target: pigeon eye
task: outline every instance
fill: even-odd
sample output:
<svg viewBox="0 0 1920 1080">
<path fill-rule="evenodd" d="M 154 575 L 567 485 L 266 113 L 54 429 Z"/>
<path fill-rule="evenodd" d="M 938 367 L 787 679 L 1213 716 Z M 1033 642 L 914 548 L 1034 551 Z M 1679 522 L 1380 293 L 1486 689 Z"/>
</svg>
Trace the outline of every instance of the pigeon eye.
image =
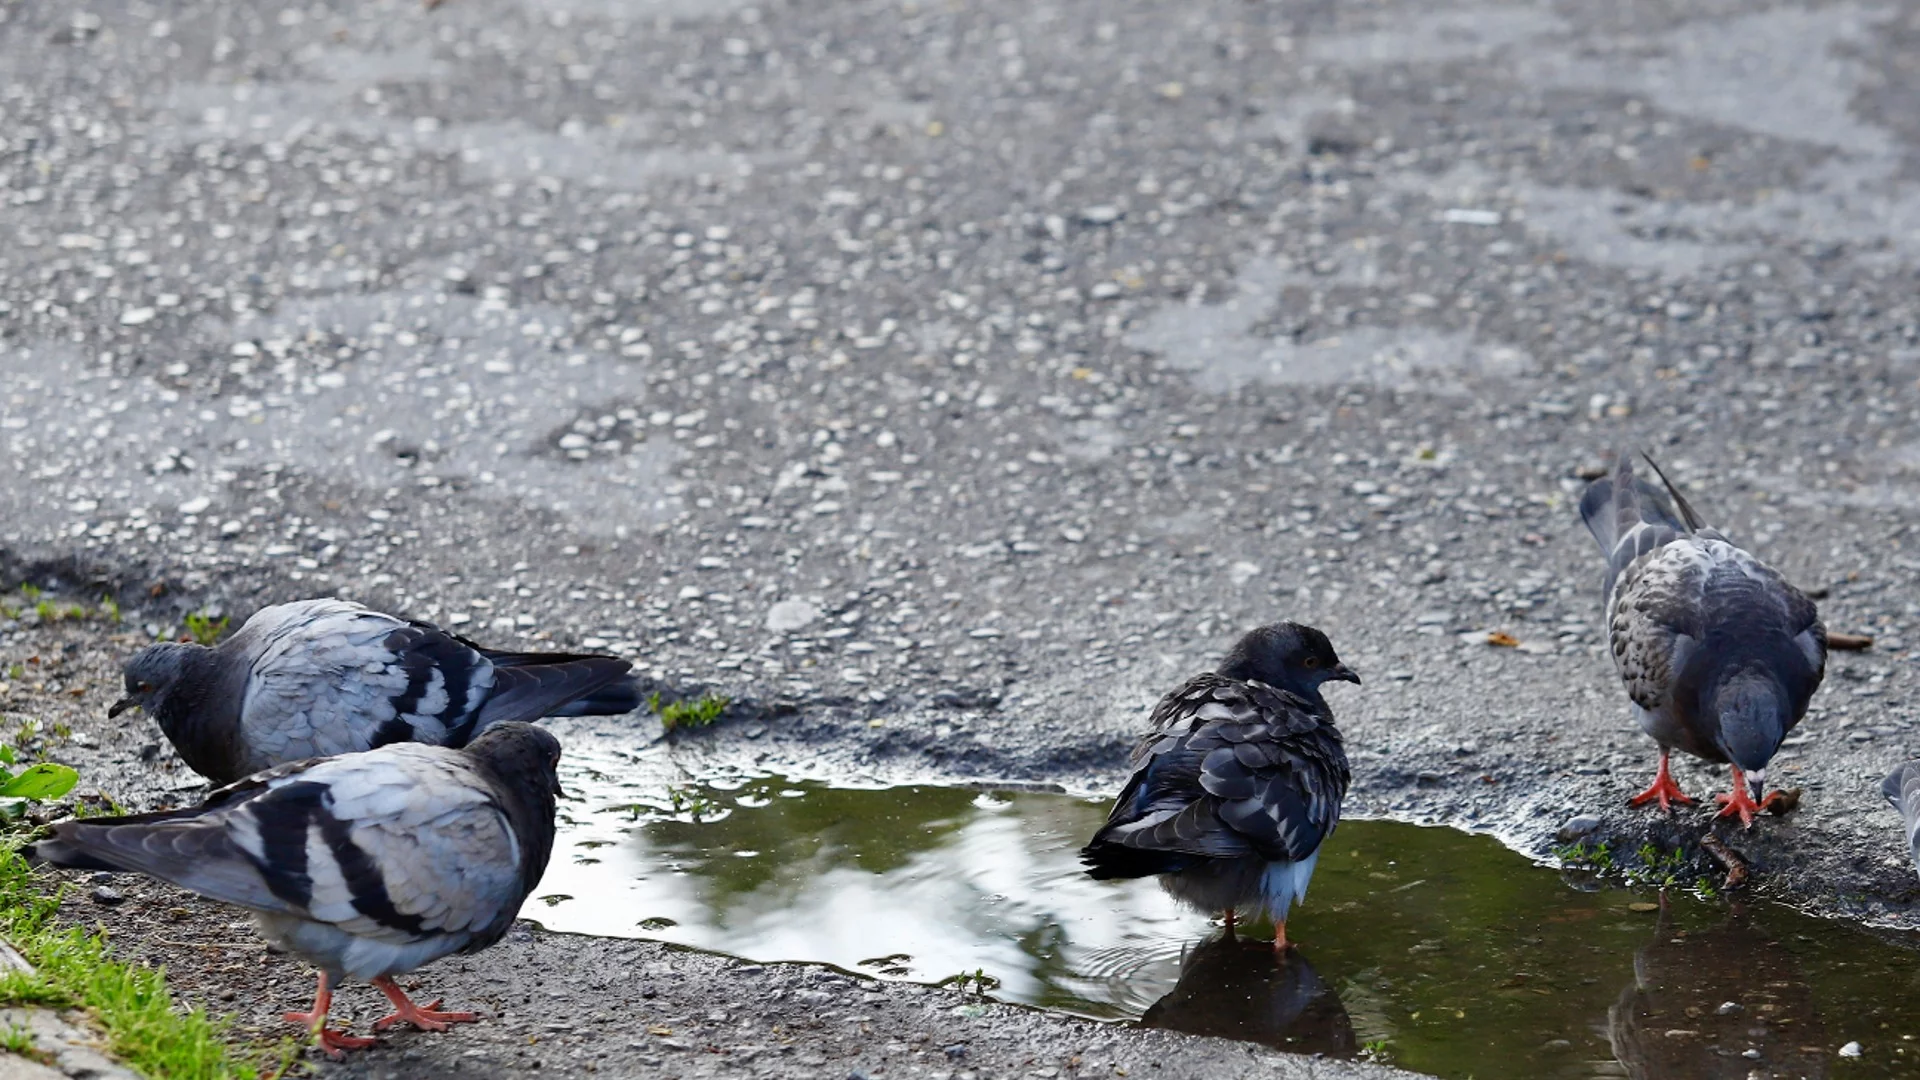
<svg viewBox="0 0 1920 1080">
<path fill-rule="evenodd" d="M 154 685 L 152 683 L 142 681 L 138 686 L 138 690 L 141 692 L 150 692 L 154 689 Z"/>
<path fill-rule="evenodd" d="M 1320 659 L 1316 656 L 1307 656 L 1303 662 L 1303 666 L 1309 669 L 1315 669 L 1319 667 L 1321 663 Z"/>
</svg>

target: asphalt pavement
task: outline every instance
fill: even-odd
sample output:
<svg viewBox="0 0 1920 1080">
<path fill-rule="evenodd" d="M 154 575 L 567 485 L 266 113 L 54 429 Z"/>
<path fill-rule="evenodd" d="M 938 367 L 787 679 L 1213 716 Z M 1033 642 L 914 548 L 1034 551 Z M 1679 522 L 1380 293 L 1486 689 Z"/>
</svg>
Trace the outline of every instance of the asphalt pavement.
<svg viewBox="0 0 1920 1080">
<path fill-rule="evenodd" d="M 620 651 L 670 695 L 723 692 L 736 704 L 714 729 L 679 739 L 689 760 L 875 780 L 990 779 L 1095 791 L 1111 785 L 1151 701 L 1256 623 L 1287 617 L 1323 627 L 1366 684 L 1332 693 L 1356 768 L 1349 812 L 1468 826 L 1545 857 L 1568 818 L 1600 817 L 1588 839 L 1694 847 L 1705 811 L 1666 820 L 1621 805 L 1653 772 L 1598 635 L 1601 559 L 1573 513 L 1584 479 L 1619 445 L 1648 447 L 1708 517 L 1820 598 L 1830 628 L 1875 636 L 1871 651 L 1836 655 L 1813 712 L 1770 772 L 1805 793 L 1799 811 L 1728 836 L 1767 893 L 1830 914 L 1913 927 L 1917 880 L 1878 780 L 1920 747 L 1912 706 L 1920 493 L 1920 5 L 1250 3 L 1245 0 L 803 4 L 652 0 L 0 4 L 0 558 L 9 574 L 82 596 L 115 589 L 137 635 L 297 596 L 337 593 L 501 643 Z M 132 729 L 85 763 L 109 780 L 172 776 Z M 701 994 L 746 995 L 704 959 L 662 954 Z M 641 946 L 542 936 L 543 947 L 587 965 Z M 422 1068 L 459 1070 L 460 1038 L 420 1040 Z M 1081 1027 L 1037 1018 L 1008 1029 L 1055 1049 Z M 1681 784 L 1703 797 L 1725 774 L 1682 763 Z M 0 623 L 0 649 L 23 650 L 43 629 Z M 511 971 L 519 944 L 461 963 Z"/>
</svg>

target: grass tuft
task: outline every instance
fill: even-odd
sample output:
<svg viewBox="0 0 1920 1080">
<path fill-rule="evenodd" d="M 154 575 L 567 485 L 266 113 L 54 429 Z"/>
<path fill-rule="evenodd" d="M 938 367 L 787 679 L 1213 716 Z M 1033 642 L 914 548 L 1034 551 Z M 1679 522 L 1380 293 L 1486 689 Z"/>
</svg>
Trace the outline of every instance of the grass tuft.
<svg viewBox="0 0 1920 1080">
<path fill-rule="evenodd" d="M 648 705 L 660 718 L 666 730 L 671 731 L 681 727 L 699 728 L 709 726 L 721 715 L 730 703 L 730 699 L 720 695 L 703 695 L 699 698 L 665 702 L 659 692 L 649 695 Z"/>
<path fill-rule="evenodd" d="M 88 1011 L 105 1033 L 108 1051 L 144 1076 L 183 1080 L 258 1080 L 266 1071 L 234 1059 L 228 1021 L 212 1019 L 201 1007 L 179 1012 L 168 990 L 163 969 L 117 961 L 104 933 L 92 934 L 79 928 L 59 929 L 54 920 L 60 901 L 39 891 L 34 873 L 11 844 L 0 850 L 0 932 L 19 949 L 36 970 L 0 974 L 0 1004 L 78 1008 Z M 291 1039 L 259 1049 L 272 1052 L 273 1070 L 282 1074 L 298 1053 L 300 1042 Z"/>
<path fill-rule="evenodd" d="M 216 620 L 203 613 L 193 613 L 185 616 L 184 623 L 188 635 L 197 643 L 204 646 L 214 645 L 225 634 L 230 621 L 229 617 L 223 615 Z"/>
</svg>

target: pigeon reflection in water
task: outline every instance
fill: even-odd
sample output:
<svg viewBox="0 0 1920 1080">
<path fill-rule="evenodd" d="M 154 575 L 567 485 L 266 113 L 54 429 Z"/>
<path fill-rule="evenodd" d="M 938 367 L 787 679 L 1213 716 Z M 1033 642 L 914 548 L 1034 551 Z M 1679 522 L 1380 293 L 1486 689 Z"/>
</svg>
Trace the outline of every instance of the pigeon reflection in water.
<svg viewBox="0 0 1920 1080">
<path fill-rule="evenodd" d="M 1719 927 L 1690 931 L 1671 927 L 1663 900 L 1654 940 L 1636 951 L 1635 978 L 1609 1012 L 1609 1034 L 1614 1054 L 1632 1080 L 1746 1080 L 1753 1075 L 1785 1080 L 1812 1080 L 1828 1076 L 1829 1040 L 1804 973 L 1790 952 L 1752 926 L 1739 906 Z"/>
<path fill-rule="evenodd" d="M 1176 987 L 1148 1009 L 1139 1021 L 1143 1026 L 1260 1043 L 1290 1052 L 1352 1058 L 1358 1052 L 1355 1032 L 1339 996 L 1297 948 L 1278 955 L 1263 941 L 1237 938 L 1230 929 L 1223 935 L 1198 943 L 1185 957 Z"/>
</svg>

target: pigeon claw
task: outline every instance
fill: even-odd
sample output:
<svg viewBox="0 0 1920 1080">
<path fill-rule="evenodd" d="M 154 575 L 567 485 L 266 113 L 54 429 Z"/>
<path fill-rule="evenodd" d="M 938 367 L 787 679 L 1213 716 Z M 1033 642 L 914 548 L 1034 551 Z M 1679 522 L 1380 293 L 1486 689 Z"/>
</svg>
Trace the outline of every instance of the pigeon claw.
<svg viewBox="0 0 1920 1080">
<path fill-rule="evenodd" d="M 357 1037 L 329 1027 L 326 1023 L 331 1004 L 332 994 L 327 975 L 323 971 L 320 975 L 314 1005 L 308 1012 L 288 1012 L 283 1014 L 283 1020 L 308 1028 L 328 1057 L 336 1061 L 345 1059 L 344 1051 L 366 1049 L 376 1045 L 378 1040 L 370 1037 Z"/>
<path fill-rule="evenodd" d="M 1631 807 L 1638 807 L 1657 800 L 1662 812 L 1671 812 L 1672 804 L 1691 805 L 1695 801 L 1682 792 L 1670 772 L 1668 753 L 1662 750 L 1659 767 L 1655 778 L 1647 789 L 1629 798 L 1628 802 Z"/>
<path fill-rule="evenodd" d="M 1733 787 L 1729 794 L 1715 795 L 1715 800 L 1721 807 L 1717 814 L 1721 819 L 1738 815 L 1743 827 L 1750 827 L 1756 815 L 1784 798 L 1780 791 L 1770 792 L 1756 802 L 1751 795 L 1741 770 L 1735 769 Z"/>
<path fill-rule="evenodd" d="M 1273 950 L 1276 958 L 1284 956 L 1290 950 L 1297 947 L 1287 939 L 1284 919 L 1275 923 L 1275 935 L 1273 945 Z"/>
<path fill-rule="evenodd" d="M 453 1024 L 479 1021 L 478 1014 L 470 1012 L 448 1012 L 438 1011 L 443 1000 L 437 999 L 423 1007 L 412 1001 L 390 977 L 372 979 L 373 984 L 383 992 L 395 1006 L 395 1012 L 376 1021 L 373 1026 L 375 1031 L 383 1031 L 400 1022 L 406 1022 L 423 1031 L 444 1032 Z"/>
<path fill-rule="evenodd" d="M 319 1045 L 329 1058 L 338 1061 L 345 1060 L 345 1051 L 367 1049 L 377 1045 L 378 1040 L 372 1037 L 352 1036 L 343 1031 L 323 1026 L 316 1033 Z"/>
</svg>

